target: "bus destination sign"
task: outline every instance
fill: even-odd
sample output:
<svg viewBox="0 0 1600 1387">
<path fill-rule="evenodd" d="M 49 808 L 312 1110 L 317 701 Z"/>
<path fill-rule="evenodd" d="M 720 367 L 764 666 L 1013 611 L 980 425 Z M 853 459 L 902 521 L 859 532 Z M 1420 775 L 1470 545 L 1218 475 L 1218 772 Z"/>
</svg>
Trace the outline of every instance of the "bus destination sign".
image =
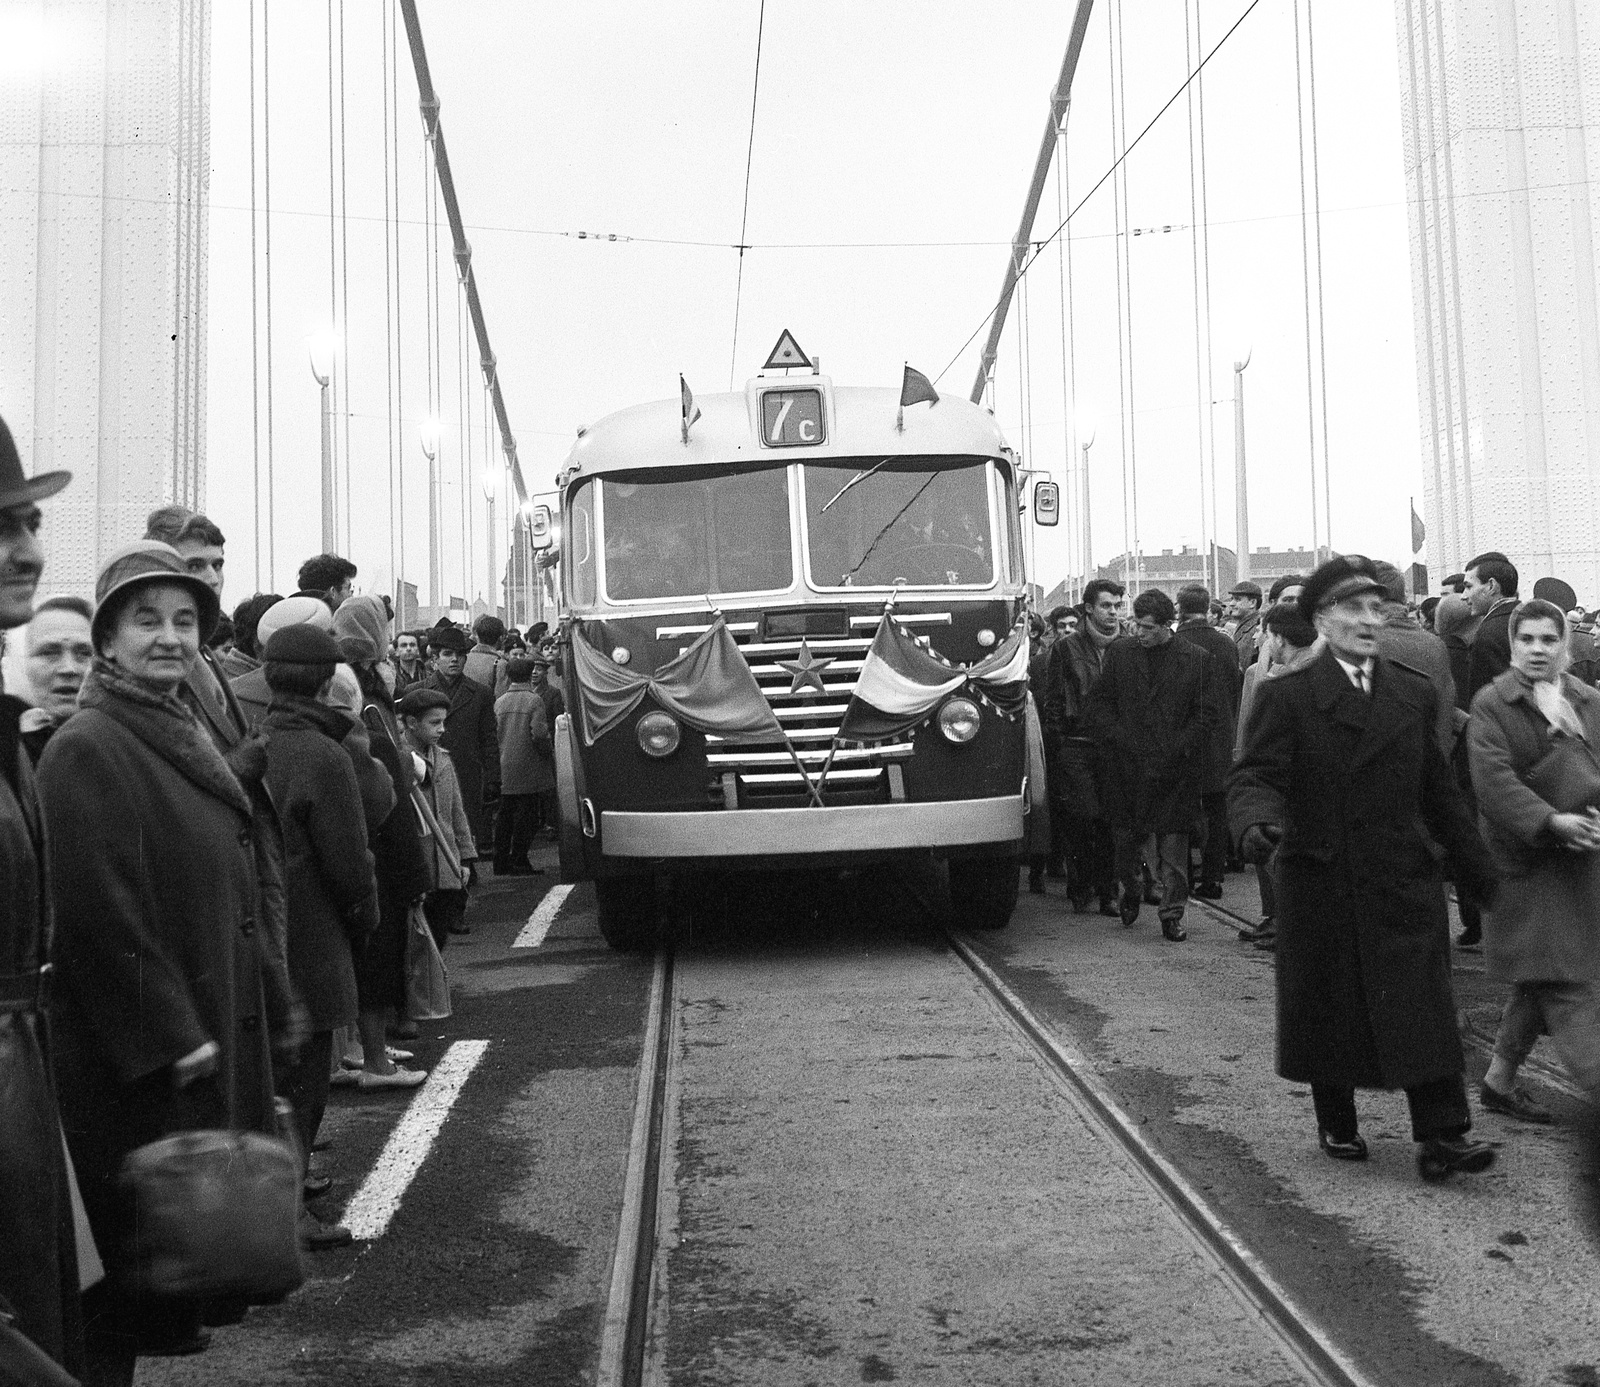
<svg viewBox="0 0 1600 1387">
<path fill-rule="evenodd" d="M 763 443 L 772 447 L 814 446 L 824 442 L 826 435 L 822 391 L 816 387 L 790 390 L 773 390 L 763 393 L 761 409 Z"/>
</svg>

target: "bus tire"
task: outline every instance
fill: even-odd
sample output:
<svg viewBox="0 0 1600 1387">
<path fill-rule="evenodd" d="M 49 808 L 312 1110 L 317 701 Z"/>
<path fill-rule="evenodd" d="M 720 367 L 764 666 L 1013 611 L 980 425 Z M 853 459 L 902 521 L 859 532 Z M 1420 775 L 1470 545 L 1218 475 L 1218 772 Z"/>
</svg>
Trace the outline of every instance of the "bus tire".
<svg viewBox="0 0 1600 1387">
<path fill-rule="evenodd" d="M 984 857 L 953 859 L 949 862 L 949 888 L 955 927 L 979 930 L 1000 930 L 1008 925 L 1017 903 L 1019 894 L 1019 864 L 1013 856 L 1000 858 Z"/>
<path fill-rule="evenodd" d="M 656 884 L 652 875 L 602 878 L 595 881 L 599 930 L 608 947 L 620 952 L 641 952 L 652 948 L 657 937 L 658 916 Z"/>
</svg>

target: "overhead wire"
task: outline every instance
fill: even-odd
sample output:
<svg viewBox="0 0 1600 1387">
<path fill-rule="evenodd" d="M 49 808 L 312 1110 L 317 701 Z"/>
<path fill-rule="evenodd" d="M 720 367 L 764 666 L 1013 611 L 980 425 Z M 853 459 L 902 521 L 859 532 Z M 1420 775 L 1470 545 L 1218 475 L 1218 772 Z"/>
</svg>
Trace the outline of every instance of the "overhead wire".
<svg viewBox="0 0 1600 1387">
<path fill-rule="evenodd" d="M 753 147 L 758 98 L 764 24 L 765 0 L 761 0 L 758 16 L 758 27 L 749 129 L 739 244 L 732 346 L 730 353 L 729 391 L 733 389 L 736 366 L 740 311 L 742 299 L 742 277 L 746 247 L 745 242 L 747 229 L 749 197 L 753 162 Z"/>
<path fill-rule="evenodd" d="M 1058 226 L 1044 239 L 1035 243 L 1035 253 L 1018 269 L 1019 278 L 1025 275 L 1044 248 L 1050 245 L 1102 186 L 1116 174 L 1120 166 L 1209 63 L 1262 1 L 1252 0 L 1249 4 L 1205 57 L 1155 114 L 1134 140 L 1123 148 L 1115 161 L 1072 208 Z M 942 378 L 983 330 L 999 307 L 998 301 L 983 317 L 953 357 L 934 378 L 935 382 Z"/>
</svg>

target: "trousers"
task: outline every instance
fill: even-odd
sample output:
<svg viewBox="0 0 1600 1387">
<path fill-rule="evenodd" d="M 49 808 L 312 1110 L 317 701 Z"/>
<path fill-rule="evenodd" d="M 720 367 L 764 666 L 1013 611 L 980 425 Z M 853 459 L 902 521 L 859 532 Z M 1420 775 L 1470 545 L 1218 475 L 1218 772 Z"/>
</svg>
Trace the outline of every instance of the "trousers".
<svg viewBox="0 0 1600 1387">
<path fill-rule="evenodd" d="M 1224 878 L 1230 841 L 1225 791 L 1202 795 L 1201 800 L 1207 834 L 1201 849 L 1200 880 L 1208 884 L 1220 884 Z"/>
<path fill-rule="evenodd" d="M 1463 1078 L 1455 1075 L 1406 1088 L 1414 1141 L 1460 1137 L 1472 1126 Z M 1347 1086 L 1313 1082 L 1310 1087 L 1318 1126 L 1335 1140 L 1348 1141 L 1357 1134 L 1358 1127 L 1354 1088 Z"/>
<path fill-rule="evenodd" d="M 1142 858 L 1159 884 L 1161 893 L 1158 915 L 1163 922 L 1175 922 L 1182 918 L 1189 891 L 1188 868 L 1189 835 L 1182 833 L 1153 834 L 1142 836 L 1136 832 L 1119 828 L 1115 835 L 1115 857 L 1116 875 L 1124 890 L 1138 898 L 1142 889 L 1140 863 Z"/>
<path fill-rule="evenodd" d="M 1515 1068 L 1524 1061 L 1541 1034 L 1548 1034 L 1563 1065 L 1591 1102 L 1600 1102 L 1600 990 L 1592 983 L 1551 982 L 1515 982 L 1502 1014 L 1493 1053 Z"/>
<path fill-rule="evenodd" d="M 333 1030 L 327 1029 L 312 1033 L 293 1062 L 281 1072 L 277 1085 L 277 1094 L 292 1105 L 304 1164 L 309 1162 L 309 1155 L 324 1115 L 329 1094 L 333 1047 Z"/>
<path fill-rule="evenodd" d="M 540 796 L 535 793 L 523 794 L 502 794 L 496 823 L 494 853 L 494 865 L 498 872 L 509 866 L 519 869 L 529 866 L 528 855 L 540 817 Z"/>
</svg>

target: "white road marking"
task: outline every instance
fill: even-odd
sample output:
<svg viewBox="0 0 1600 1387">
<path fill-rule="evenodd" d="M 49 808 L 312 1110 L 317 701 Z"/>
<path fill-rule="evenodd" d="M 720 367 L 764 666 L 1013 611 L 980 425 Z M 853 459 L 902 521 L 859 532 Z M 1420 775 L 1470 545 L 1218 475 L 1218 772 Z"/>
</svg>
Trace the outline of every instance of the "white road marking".
<svg viewBox="0 0 1600 1387">
<path fill-rule="evenodd" d="M 466 1040 L 453 1043 L 436 1065 L 395 1128 L 373 1168 L 345 1210 L 342 1221 L 357 1239 L 374 1239 L 384 1234 L 408 1187 L 422 1165 L 463 1086 L 491 1043 L 486 1040 Z"/>
<path fill-rule="evenodd" d="M 557 884 L 550 888 L 512 944 L 512 948 L 536 948 L 542 944 L 556 917 L 573 889 L 573 884 Z"/>
</svg>

